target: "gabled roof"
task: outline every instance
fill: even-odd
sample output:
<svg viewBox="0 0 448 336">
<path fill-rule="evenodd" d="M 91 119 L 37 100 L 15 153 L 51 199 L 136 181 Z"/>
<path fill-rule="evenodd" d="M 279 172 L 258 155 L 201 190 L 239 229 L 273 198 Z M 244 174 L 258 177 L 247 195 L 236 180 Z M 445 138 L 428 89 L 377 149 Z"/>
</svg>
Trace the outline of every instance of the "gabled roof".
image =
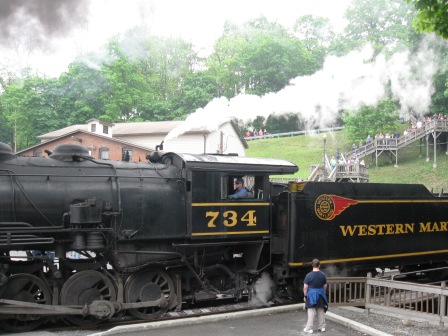
<svg viewBox="0 0 448 336">
<path fill-rule="evenodd" d="M 119 123 L 114 123 L 112 134 L 113 140 L 117 137 L 131 135 L 166 135 L 171 131 L 186 122 L 184 121 L 159 121 L 155 122 L 141 122 Z M 88 124 L 77 124 L 38 136 L 36 138 L 46 141 L 61 137 L 77 131 L 88 132 Z M 184 134 L 211 133 L 211 131 L 202 127 L 191 129 Z M 230 120 L 225 120 L 220 125 L 230 122 L 236 133 L 241 134 L 237 124 Z M 247 141 L 241 136 L 240 140 L 245 148 L 248 148 Z M 93 132 L 88 134 L 94 134 Z"/>
<path fill-rule="evenodd" d="M 92 133 L 86 130 L 75 129 L 70 132 L 66 133 L 57 137 L 51 138 L 47 141 L 42 143 L 40 143 L 17 152 L 16 154 L 20 155 L 20 153 L 45 145 L 49 144 L 62 138 L 64 138 L 68 136 L 71 136 L 78 133 L 83 133 L 100 138 L 106 139 L 106 140 L 115 142 L 123 144 L 130 147 L 139 148 L 148 151 L 154 151 L 154 148 L 144 146 L 140 145 L 130 142 L 121 140 L 122 139 L 113 138 L 94 133 Z M 53 133 L 58 132 L 56 131 L 54 132 L 50 132 Z"/>
<path fill-rule="evenodd" d="M 155 122 L 139 122 L 119 123 L 115 123 L 113 129 L 113 136 L 119 136 L 145 134 L 168 134 L 172 130 L 184 123 L 184 121 L 159 121 Z M 88 124 L 77 124 L 38 136 L 39 139 L 49 139 L 69 133 L 75 130 L 88 131 Z M 204 128 L 193 128 L 185 133 L 210 133 L 210 131 Z"/>
<path fill-rule="evenodd" d="M 79 131 L 83 131 L 87 132 L 88 131 L 88 127 L 87 123 L 82 125 L 74 125 L 70 126 L 51 132 L 38 136 L 36 137 L 41 140 L 58 138 L 65 135 L 68 135 L 74 132 Z"/>
<path fill-rule="evenodd" d="M 156 122 L 140 122 L 120 123 L 116 123 L 113 129 L 113 136 L 120 136 L 146 134 L 157 134 L 159 135 L 164 134 L 168 134 L 172 130 L 184 123 L 184 121 L 160 121 Z M 189 133 L 193 132 L 192 129 Z"/>
</svg>

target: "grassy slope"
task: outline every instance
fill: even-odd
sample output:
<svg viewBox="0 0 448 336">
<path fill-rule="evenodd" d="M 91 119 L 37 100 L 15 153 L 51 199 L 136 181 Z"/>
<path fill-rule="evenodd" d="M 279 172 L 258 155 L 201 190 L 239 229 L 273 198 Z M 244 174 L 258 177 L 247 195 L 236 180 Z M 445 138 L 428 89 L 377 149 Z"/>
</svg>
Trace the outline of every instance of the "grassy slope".
<svg viewBox="0 0 448 336">
<path fill-rule="evenodd" d="M 370 182 L 379 183 L 422 183 L 428 188 L 438 192 L 442 188 L 448 191 L 448 157 L 445 145 L 437 150 L 437 168 L 433 168 L 433 145 L 429 145 L 429 162 L 426 162 L 426 145 L 420 148 L 418 141 L 410 146 L 398 151 L 398 167 L 395 167 L 395 157 L 390 158 L 387 154 L 383 153 L 378 159 L 379 167 L 375 168 L 375 158 L 365 157 L 365 162 L 370 167 L 369 172 Z M 323 139 L 322 134 L 313 134 L 310 135 L 257 140 L 248 142 L 250 148 L 246 150 L 246 156 L 261 157 L 282 158 L 297 164 L 301 170 L 293 176 L 307 179 L 310 173 L 310 165 L 323 162 Z M 329 158 L 336 153 L 337 148 L 342 152 L 350 150 L 351 144 L 347 139 L 344 131 L 327 133 L 326 151 Z"/>
</svg>

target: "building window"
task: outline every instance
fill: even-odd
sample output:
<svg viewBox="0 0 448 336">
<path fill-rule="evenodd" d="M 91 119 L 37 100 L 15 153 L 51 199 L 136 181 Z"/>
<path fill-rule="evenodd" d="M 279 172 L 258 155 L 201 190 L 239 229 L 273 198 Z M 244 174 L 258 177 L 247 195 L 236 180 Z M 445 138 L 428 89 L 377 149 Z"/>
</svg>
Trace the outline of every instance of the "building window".
<svg viewBox="0 0 448 336">
<path fill-rule="evenodd" d="M 42 157 L 42 151 L 40 150 L 35 150 L 34 152 L 34 156 L 37 157 Z"/>
<path fill-rule="evenodd" d="M 130 148 L 123 148 L 122 157 L 122 161 L 126 161 L 128 162 L 132 161 L 132 149 Z"/>
<path fill-rule="evenodd" d="M 100 148 L 99 153 L 99 159 L 101 159 L 108 160 L 109 158 L 109 149 L 107 148 Z"/>
<path fill-rule="evenodd" d="M 108 126 L 104 125 L 103 126 L 103 134 L 108 134 Z"/>
<path fill-rule="evenodd" d="M 96 124 L 91 124 L 91 132 L 94 133 L 96 132 Z"/>
</svg>

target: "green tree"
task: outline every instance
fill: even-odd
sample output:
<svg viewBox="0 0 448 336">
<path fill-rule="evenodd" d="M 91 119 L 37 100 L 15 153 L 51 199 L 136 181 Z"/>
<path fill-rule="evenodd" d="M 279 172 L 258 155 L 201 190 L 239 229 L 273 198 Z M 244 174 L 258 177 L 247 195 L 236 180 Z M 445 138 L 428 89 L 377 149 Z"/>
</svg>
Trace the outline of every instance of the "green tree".
<svg viewBox="0 0 448 336">
<path fill-rule="evenodd" d="M 123 39 L 116 38 L 108 44 L 108 56 L 111 61 L 103 64 L 102 73 L 108 85 L 110 97 L 105 101 L 105 114 L 101 117 L 110 121 L 127 120 L 137 121 L 142 120 L 168 120 L 179 117 L 178 113 L 184 113 L 174 104 L 182 94 L 182 86 L 186 78 L 190 76 L 198 65 L 199 60 L 191 45 L 180 39 L 162 38 L 143 34 L 141 30 L 136 29 L 127 33 Z"/>
<path fill-rule="evenodd" d="M 262 95 L 269 92 L 276 92 L 287 86 L 290 80 L 300 75 L 312 74 L 317 68 L 311 52 L 306 49 L 300 40 L 291 35 L 280 25 L 274 22 L 269 22 L 266 18 L 262 17 L 248 22 L 241 26 L 235 26 L 228 22 L 226 23 L 223 36 L 216 43 L 212 55 L 208 58 L 207 65 L 216 79 L 219 95 L 229 98 L 241 93 Z"/>
<path fill-rule="evenodd" d="M 148 111 L 150 104 L 158 99 L 162 99 L 159 92 L 152 91 L 153 87 L 151 82 L 155 78 L 145 73 L 141 66 L 143 63 L 132 60 L 124 51 L 118 40 L 112 40 L 108 46 L 109 57 L 114 61 L 103 64 L 101 71 L 108 85 L 110 97 L 105 103 L 105 109 L 104 114 L 100 118 L 109 122 L 120 121 L 136 121 L 148 118 L 149 121 L 155 114 L 149 115 Z"/>
<path fill-rule="evenodd" d="M 215 79 L 217 95 L 219 97 L 223 96 L 230 98 L 241 92 L 241 80 L 242 66 L 239 57 L 242 53 L 244 46 L 249 42 L 240 35 L 224 35 L 218 39 L 214 46 L 214 52 L 206 59 L 206 64 L 210 72 Z"/>
<path fill-rule="evenodd" d="M 290 80 L 300 75 L 309 75 L 316 71 L 311 52 L 307 50 L 298 39 L 288 37 L 280 39 L 272 37 L 268 35 L 260 34 L 253 37 L 250 43 L 246 45 L 239 57 L 241 61 L 242 70 L 241 77 L 242 83 L 245 93 L 250 94 L 263 95 L 270 92 L 278 92 L 289 84 Z"/>
<path fill-rule="evenodd" d="M 432 103 L 430 109 L 431 114 L 440 114 L 446 115 L 448 114 L 447 110 L 448 102 L 448 75 L 447 71 L 443 71 L 436 75 L 434 79 L 434 85 L 435 91 L 432 97 Z"/>
<path fill-rule="evenodd" d="M 34 76 L 25 78 L 23 81 L 16 81 L 8 86 L 2 96 L 2 106 L 5 112 L 5 116 L 12 131 L 13 138 L 12 145 L 18 150 L 28 147 L 37 143 L 37 136 L 42 134 L 64 126 L 63 121 L 57 114 L 59 100 L 56 91 L 56 80 Z"/>
<path fill-rule="evenodd" d="M 12 146 L 13 150 L 17 150 L 17 127 L 18 111 L 20 111 L 24 93 L 21 89 L 20 85 L 12 83 L 8 85 L 4 85 L 4 90 L 0 98 L 1 118 L 2 122 L 1 131 L 1 141 L 9 144 Z"/>
<path fill-rule="evenodd" d="M 414 25 L 419 31 L 424 32 L 433 32 L 437 35 L 448 40 L 448 3 L 446 0 L 407 0 L 408 3 L 412 3 L 418 11 L 417 15 L 414 20 Z"/>
<path fill-rule="evenodd" d="M 313 50 L 320 47 L 328 47 L 334 38 L 335 36 L 334 30 L 328 18 L 321 17 L 317 17 L 312 15 L 305 15 L 298 18 L 295 22 L 293 28 L 294 35 L 301 40 L 301 41 L 308 50 Z"/>
<path fill-rule="evenodd" d="M 79 123 L 83 123 L 92 118 L 97 118 L 105 112 L 105 102 L 110 95 L 108 85 L 100 70 L 87 65 L 86 60 L 78 60 L 69 65 L 69 70 L 61 75 L 58 80 L 57 87 L 57 92 L 60 101 L 58 114 L 62 120 L 64 120 L 67 126 Z"/>
<path fill-rule="evenodd" d="M 381 100 L 376 107 L 368 106 L 363 106 L 357 111 L 343 111 L 342 119 L 343 119 L 346 131 L 351 142 L 359 143 L 360 139 L 364 141 L 369 133 L 372 137 L 380 132 L 384 134 L 389 133 L 394 133 L 399 126 L 399 111 L 395 103 L 389 99 Z"/>
<path fill-rule="evenodd" d="M 328 54 L 329 48 L 335 40 L 336 35 L 329 19 L 322 17 L 318 17 L 311 15 L 305 15 L 298 18 L 295 22 L 293 28 L 293 33 L 311 53 L 317 69 L 321 68 L 324 62 L 326 55 Z"/>
<path fill-rule="evenodd" d="M 343 39 L 347 44 L 350 50 L 367 42 L 371 43 L 377 51 L 385 50 L 392 51 L 412 45 L 417 41 L 418 37 L 412 26 L 412 22 L 415 14 L 415 9 L 403 0 L 353 0 L 351 5 L 346 11 L 344 16 L 348 22 L 344 30 Z"/>
<path fill-rule="evenodd" d="M 269 133 L 279 133 L 292 132 L 301 130 L 303 126 L 301 122 L 297 113 L 291 113 L 284 115 L 269 115 L 266 121 L 265 127 Z"/>
<path fill-rule="evenodd" d="M 194 112 L 199 108 L 203 108 L 216 96 L 217 92 L 216 83 L 215 79 L 208 70 L 199 70 L 189 75 L 182 81 L 182 85 L 179 94 L 172 99 L 173 111 L 171 115 L 172 119 L 183 119 L 188 115 Z"/>
<path fill-rule="evenodd" d="M 265 122 L 265 118 L 262 116 L 257 116 L 253 122 L 251 124 L 255 130 L 263 129 L 265 128 L 264 124 Z"/>
</svg>

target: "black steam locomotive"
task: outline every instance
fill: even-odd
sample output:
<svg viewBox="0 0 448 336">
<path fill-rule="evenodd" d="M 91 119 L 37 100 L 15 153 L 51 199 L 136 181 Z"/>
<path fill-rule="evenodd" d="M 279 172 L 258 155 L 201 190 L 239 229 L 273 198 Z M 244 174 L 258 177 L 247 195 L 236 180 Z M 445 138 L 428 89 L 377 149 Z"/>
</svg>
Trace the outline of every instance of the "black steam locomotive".
<svg viewBox="0 0 448 336">
<path fill-rule="evenodd" d="M 116 162 L 92 159 L 85 147 L 74 145 L 58 145 L 48 158 L 15 156 L 9 146 L 0 143 L 0 325 L 8 331 L 29 331 L 43 323 L 61 318 L 76 325 L 94 324 L 124 313 L 143 319 L 154 319 L 185 304 L 229 298 L 240 299 L 255 296 L 259 282 L 266 281 L 265 273 L 271 281 L 270 293 L 281 292 L 294 297 L 300 294 L 301 282 L 313 258 L 318 258 L 329 275 L 364 275 L 375 268 L 392 267 L 408 270 L 428 266 L 445 266 L 448 255 L 447 233 L 448 229 L 448 198 L 434 196 L 421 185 L 401 185 L 307 182 L 291 182 L 286 185 L 270 183 L 269 175 L 292 174 L 298 170 L 297 166 L 284 160 L 215 155 L 198 155 L 155 152 L 147 163 Z M 242 199 L 229 199 L 236 178 L 243 178 L 250 197 Z"/>
</svg>

